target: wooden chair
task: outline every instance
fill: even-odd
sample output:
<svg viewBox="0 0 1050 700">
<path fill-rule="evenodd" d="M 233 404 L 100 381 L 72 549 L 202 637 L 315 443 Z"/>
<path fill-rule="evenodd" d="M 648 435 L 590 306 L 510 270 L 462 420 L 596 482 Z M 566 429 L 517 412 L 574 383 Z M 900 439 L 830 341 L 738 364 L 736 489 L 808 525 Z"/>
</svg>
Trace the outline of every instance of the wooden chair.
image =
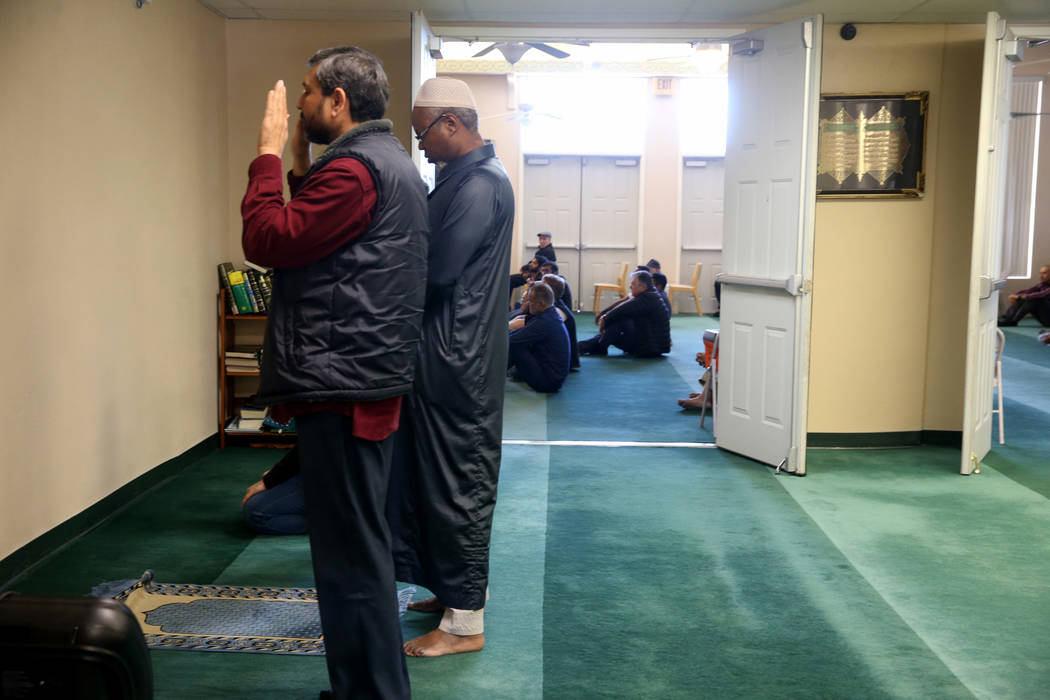
<svg viewBox="0 0 1050 700">
<path fill-rule="evenodd" d="M 702 263 L 696 263 L 692 279 L 691 284 L 687 285 L 679 284 L 668 284 L 666 291 L 667 291 L 670 303 L 673 311 L 673 302 L 675 292 L 680 292 L 693 294 L 698 314 L 703 316 L 699 288 L 699 281 L 702 267 Z"/>
<path fill-rule="evenodd" d="M 600 300 L 603 291 L 613 291 L 618 293 L 622 297 L 627 296 L 627 275 L 629 264 L 628 262 L 622 262 L 620 276 L 615 284 L 607 283 L 594 283 L 594 295 L 593 308 L 596 318 L 600 311 Z"/>
</svg>

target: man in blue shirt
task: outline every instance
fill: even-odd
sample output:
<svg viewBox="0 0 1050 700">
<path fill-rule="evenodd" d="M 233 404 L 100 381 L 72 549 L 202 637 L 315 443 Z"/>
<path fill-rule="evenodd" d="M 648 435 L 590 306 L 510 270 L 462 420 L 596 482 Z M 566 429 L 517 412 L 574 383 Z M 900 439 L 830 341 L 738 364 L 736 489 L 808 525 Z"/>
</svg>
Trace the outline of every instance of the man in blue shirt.
<svg viewBox="0 0 1050 700">
<path fill-rule="evenodd" d="M 538 281 L 530 287 L 528 298 L 528 316 L 523 327 L 509 333 L 508 369 L 515 370 L 517 377 L 538 392 L 549 393 L 558 392 L 569 372 L 570 358 L 570 346 L 568 333 L 563 322 L 554 307 L 554 294 L 549 285 Z"/>
</svg>

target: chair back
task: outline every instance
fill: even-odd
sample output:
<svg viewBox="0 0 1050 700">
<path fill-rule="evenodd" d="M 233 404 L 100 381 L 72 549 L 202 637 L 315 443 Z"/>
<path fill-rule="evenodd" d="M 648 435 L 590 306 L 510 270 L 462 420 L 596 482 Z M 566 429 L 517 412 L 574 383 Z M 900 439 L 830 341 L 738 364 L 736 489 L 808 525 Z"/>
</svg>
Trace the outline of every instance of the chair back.
<svg viewBox="0 0 1050 700">
<path fill-rule="evenodd" d="M 627 280 L 627 275 L 629 266 L 629 262 L 621 262 L 621 271 L 617 280 L 617 283 L 620 288 L 622 293 L 626 296 Z"/>
<path fill-rule="evenodd" d="M 695 290 L 698 286 L 698 283 L 700 278 L 702 263 L 696 263 L 692 279 L 691 285 Z"/>
</svg>

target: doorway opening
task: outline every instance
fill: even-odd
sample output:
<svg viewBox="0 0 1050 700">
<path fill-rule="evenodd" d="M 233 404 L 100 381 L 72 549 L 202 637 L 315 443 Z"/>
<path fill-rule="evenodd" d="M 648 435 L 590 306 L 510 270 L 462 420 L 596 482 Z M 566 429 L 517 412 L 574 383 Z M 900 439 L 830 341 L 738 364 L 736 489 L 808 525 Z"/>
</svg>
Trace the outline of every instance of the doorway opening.
<svg viewBox="0 0 1050 700">
<path fill-rule="evenodd" d="M 514 266 L 531 260 L 537 249 L 537 233 L 551 232 L 560 274 L 568 280 L 576 309 L 590 309 L 595 282 L 614 282 L 624 261 L 631 267 L 656 257 L 671 283 L 690 283 L 696 263 L 703 263 L 701 294 L 704 309 L 715 309 L 713 281 L 721 266 L 723 167 L 726 128 L 728 46 L 718 41 L 641 43 L 593 42 L 456 41 L 445 39 L 436 72 L 467 81 L 478 101 L 482 135 L 493 141 L 516 186 L 519 201 Z M 687 296 L 681 299 L 690 308 L 695 308 Z"/>
</svg>

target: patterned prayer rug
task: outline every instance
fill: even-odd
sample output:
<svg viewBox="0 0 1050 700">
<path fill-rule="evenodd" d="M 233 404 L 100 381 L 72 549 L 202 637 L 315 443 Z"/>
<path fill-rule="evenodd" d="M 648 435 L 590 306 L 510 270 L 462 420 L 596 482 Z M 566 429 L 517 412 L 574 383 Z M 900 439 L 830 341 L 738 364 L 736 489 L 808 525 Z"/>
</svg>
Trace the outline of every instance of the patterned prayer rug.
<svg viewBox="0 0 1050 700">
<path fill-rule="evenodd" d="M 166 649 L 303 655 L 323 655 L 325 651 L 317 603 L 316 589 L 155 583 L 151 571 L 147 571 L 139 581 L 119 582 L 125 586 L 111 596 L 130 608 L 140 623 L 148 646 L 153 649 Z M 398 591 L 400 614 L 404 614 L 408 603 L 416 591 L 413 586 Z M 103 584 L 94 591 L 104 590 L 110 584 Z"/>
</svg>

